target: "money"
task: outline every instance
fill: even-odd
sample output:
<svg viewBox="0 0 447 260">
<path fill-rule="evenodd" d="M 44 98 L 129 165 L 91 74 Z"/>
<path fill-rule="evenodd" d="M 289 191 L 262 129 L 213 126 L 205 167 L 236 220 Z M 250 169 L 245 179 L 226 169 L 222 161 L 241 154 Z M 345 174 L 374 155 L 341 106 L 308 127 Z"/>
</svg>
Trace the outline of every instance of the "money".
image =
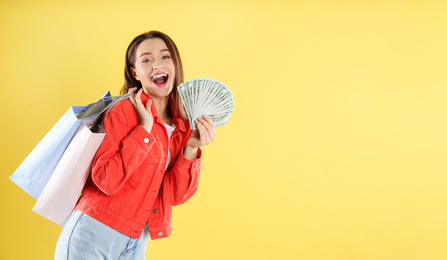
<svg viewBox="0 0 447 260">
<path fill-rule="evenodd" d="M 177 88 L 182 100 L 192 129 L 197 129 L 197 126 L 194 121 L 199 117 L 206 115 L 213 121 L 216 128 L 227 124 L 234 109 L 234 101 L 233 94 L 227 86 L 216 80 L 208 78 L 196 78 L 180 84 Z"/>
</svg>

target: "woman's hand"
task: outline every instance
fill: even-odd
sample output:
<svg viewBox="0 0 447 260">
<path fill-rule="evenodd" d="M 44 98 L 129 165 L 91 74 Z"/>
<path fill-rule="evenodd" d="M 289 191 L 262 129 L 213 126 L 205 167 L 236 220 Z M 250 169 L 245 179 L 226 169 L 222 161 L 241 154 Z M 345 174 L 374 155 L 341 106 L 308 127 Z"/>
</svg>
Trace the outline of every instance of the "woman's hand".
<svg viewBox="0 0 447 260">
<path fill-rule="evenodd" d="M 134 107 L 136 111 L 139 118 L 140 125 L 148 132 L 150 133 L 153 125 L 153 116 L 151 112 L 152 99 L 149 99 L 145 107 L 142 103 L 141 100 L 142 87 L 140 89 L 136 95 L 129 98 L 130 101 Z M 134 93 L 138 89 L 135 87 L 130 89 L 129 89 L 128 93 Z"/>
<path fill-rule="evenodd" d="M 203 118 L 199 118 L 194 121 L 197 125 L 197 129 L 193 131 L 190 137 L 184 150 L 184 156 L 188 159 L 193 160 L 197 158 L 197 152 L 199 147 L 207 145 L 214 141 L 216 134 L 217 134 L 215 128 L 214 124 L 208 116 L 204 116 Z"/>
</svg>

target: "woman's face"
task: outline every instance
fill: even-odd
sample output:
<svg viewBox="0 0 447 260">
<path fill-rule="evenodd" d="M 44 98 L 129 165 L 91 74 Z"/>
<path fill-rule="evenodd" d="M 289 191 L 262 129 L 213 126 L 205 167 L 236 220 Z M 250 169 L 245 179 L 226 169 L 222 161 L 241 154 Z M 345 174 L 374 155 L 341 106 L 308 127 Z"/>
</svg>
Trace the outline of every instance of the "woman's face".
<svg viewBox="0 0 447 260">
<path fill-rule="evenodd" d="M 171 55 L 164 41 L 158 38 L 152 38 L 144 41 L 137 47 L 134 68 L 131 69 L 134 77 L 141 82 L 142 86 L 144 92 L 154 99 L 164 98 L 168 98 L 174 86 L 175 78 L 175 65 Z"/>
</svg>

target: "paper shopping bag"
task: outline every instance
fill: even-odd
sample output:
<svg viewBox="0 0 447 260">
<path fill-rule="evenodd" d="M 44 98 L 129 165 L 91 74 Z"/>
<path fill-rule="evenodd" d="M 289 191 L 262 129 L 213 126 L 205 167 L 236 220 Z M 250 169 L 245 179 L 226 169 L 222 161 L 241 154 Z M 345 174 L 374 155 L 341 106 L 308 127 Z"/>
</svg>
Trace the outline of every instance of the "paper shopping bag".
<svg viewBox="0 0 447 260">
<path fill-rule="evenodd" d="M 37 200 L 38 199 L 67 147 L 82 122 L 93 118 L 104 110 L 110 102 L 111 94 L 108 92 L 97 101 L 87 106 L 71 106 L 66 112 L 38 144 L 10 177 L 11 180 Z"/>
<path fill-rule="evenodd" d="M 93 118 L 82 122 L 76 133 L 68 146 L 45 187 L 40 197 L 33 208 L 33 211 L 62 226 L 63 226 L 69 217 L 78 200 L 92 167 L 92 162 L 97 150 L 101 144 L 105 136 L 105 132 L 102 126 L 102 119 L 107 112 L 118 102 L 133 95 L 132 93 L 126 95 L 113 97 L 115 100 L 108 105 L 103 111 Z"/>
<path fill-rule="evenodd" d="M 34 206 L 33 211 L 62 226 L 63 226 L 69 217 L 80 195 L 91 169 L 91 165 L 96 152 L 103 140 L 105 135 L 103 128 L 101 128 L 99 133 L 92 132 L 89 128 L 98 118 L 93 119 L 82 122 L 78 130 L 70 143 L 48 182 L 41 195 Z"/>
</svg>

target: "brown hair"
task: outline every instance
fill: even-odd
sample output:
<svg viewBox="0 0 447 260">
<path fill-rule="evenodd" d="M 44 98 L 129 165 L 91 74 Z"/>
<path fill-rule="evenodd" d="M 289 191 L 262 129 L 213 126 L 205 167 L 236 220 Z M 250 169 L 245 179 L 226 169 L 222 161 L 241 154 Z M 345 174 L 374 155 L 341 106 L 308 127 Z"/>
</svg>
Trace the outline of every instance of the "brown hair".
<svg viewBox="0 0 447 260">
<path fill-rule="evenodd" d="M 129 45 L 126 52 L 124 76 L 125 82 L 120 92 L 121 96 L 122 95 L 126 94 L 130 88 L 137 87 L 138 91 L 142 86 L 140 81 L 136 80 L 132 73 L 132 69 L 135 65 L 135 59 L 136 51 L 139 45 L 144 41 L 148 39 L 158 38 L 164 41 L 168 49 L 171 54 L 175 67 L 175 75 L 174 86 L 170 96 L 172 104 L 178 113 L 182 118 L 187 119 L 186 113 L 183 106 L 183 103 L 176 87 L 180 85 L 184 80 L 182 63 L 179 52 L 176 45 L 171 38 L 167 35 L 161 32 L 157 31 L 150 31 L 140 35 L 133 39 L 133 40 Z"/>
</svg>

